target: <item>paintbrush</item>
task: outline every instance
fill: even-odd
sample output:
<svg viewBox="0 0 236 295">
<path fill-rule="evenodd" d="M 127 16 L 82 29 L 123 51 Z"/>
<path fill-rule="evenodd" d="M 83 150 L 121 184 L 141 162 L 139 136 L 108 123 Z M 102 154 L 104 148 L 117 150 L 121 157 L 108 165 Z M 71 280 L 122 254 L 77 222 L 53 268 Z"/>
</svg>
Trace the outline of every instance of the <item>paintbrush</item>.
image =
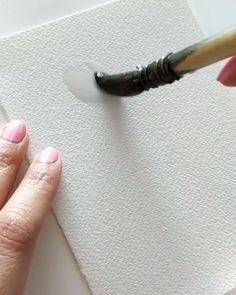
<svg viewBox="0 0 236 295">
<path fill-rule="evenodd" d="M 205 67 L 226 58 L 236 54 L 236 26 L 221 33 L 205 39 L 176 53 L 168 53 L 165 57 L 153 62 L 145 67 L 137 67 L 136 70 L 119 74 L 111 75 L 101 72 L 95 72 L 95 80 L 101 89 L 110 94 L 118 96 L 132 96 L 137 95 L 152 88 L 156 88 L 162 85 L 170 84 L 182 78 L 185 74 L 192 73 L 197 70 Z"/>
</svg>

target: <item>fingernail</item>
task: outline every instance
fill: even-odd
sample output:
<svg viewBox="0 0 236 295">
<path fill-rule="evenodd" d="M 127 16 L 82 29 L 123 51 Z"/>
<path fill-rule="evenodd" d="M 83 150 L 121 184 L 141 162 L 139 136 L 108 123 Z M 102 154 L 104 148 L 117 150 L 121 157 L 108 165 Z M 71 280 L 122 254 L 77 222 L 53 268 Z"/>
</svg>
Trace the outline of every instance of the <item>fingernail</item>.
<svg viewBox="0 0 236 295">
<path fill-rule="evenodd" d="M 231 57 L 220 72 L 217 78 L 217 81 L 221 82 L 224 86 L 228 86 L 231 87 L 236 86 L 236 56 L 232 56 L 234 57 Z"/>
<path fill-rule="evenodd" d="M 53 163 L 57 161 L 59 156 L 59 154 L 57 150 L 55 148 L 51 147 L 48 147 L 44 149 L 40 154 L 38 158 L 38 161 L 42 163 Z"/>
<path fill-rule="evenodd" d="M 2 136 L 1 136 L 3 139 L 13 143 L 19 143 L 22 141 L 26 134 L 26 127 L 24 123 L 22 121 L 18 120 L 13 120 L 6 125 L 2 133 Z"/>
</svg>

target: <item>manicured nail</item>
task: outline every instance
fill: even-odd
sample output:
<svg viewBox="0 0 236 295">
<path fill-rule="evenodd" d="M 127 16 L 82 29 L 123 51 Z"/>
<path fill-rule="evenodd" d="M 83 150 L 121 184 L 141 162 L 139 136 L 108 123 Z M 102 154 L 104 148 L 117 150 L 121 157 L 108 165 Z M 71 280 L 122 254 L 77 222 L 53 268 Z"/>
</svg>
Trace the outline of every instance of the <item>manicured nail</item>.
<svg viewBox="0 0 236 295">
<path fill-rule="evenodd" d="M 236 56 L 234 56 L 230 58 L 221 71 L 216 79 L 220 82 L 225 86 L 230 86 L 228 87 L 236 86 Z"/>
<path fill-rule="evenodd" d="M 18 120 L 14 120 L 8 123 L 7 123 L 2 133 L 2 136 L 1 136 L 3 139 L 13 143 L 19 143 L 22 141 L 26 134 L 26 127 L 24 123 L 22 121 Z"/>
<path fill-rule="evenodd" d="M 57 161 L 59 156 L 59 154 L 57 150 L 55 148 L 51 147 L 48 147 L 44 149 L 40 154 L 38 158 L 38 161 L 42 163 L 53 163 Z"/>
</svg>

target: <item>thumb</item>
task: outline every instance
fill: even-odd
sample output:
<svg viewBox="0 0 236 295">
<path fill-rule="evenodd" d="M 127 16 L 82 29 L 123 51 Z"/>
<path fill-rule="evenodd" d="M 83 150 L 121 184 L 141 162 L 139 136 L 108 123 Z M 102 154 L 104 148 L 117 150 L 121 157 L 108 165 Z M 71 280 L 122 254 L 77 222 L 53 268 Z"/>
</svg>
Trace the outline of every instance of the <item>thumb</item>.
<svg viewBox="0 0 236 295">
<path fill-rule="evenodd" d="M 220 72 L 217 78 L 217 80 L 223 84 L 224 86 L 228 86 L 231 87 L 236 86 L 236 56 L 232 56 L 227 62 L 223 68 Z"/>
</svg>

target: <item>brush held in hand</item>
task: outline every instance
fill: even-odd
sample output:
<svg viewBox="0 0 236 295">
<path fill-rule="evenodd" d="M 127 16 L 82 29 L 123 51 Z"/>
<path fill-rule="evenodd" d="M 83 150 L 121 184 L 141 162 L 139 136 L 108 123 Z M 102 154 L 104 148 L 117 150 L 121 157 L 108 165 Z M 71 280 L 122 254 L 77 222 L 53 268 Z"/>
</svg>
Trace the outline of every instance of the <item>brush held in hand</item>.
<svg viewBox="0 0 236 295">
<path fill-rule="evenodd" d="M 95 79 L 100 88 L 106 92 L 118 96 L 132 96 L 137 95 L 152 88 L 156 88 L 162 85 L 170 84 L 179 79 L 186 74 L 205 67 L 226 58 L 236 54 L 236 26 L 221 33 L 208 38 L 184 49 L 176 53 L 169 53 L 166 57 L 152 63 L 145 67 L 141 67 L 136 70 L 129 72 L 114 75 L 110 75 L 100 72 L 95 73 Z"/>
</svg>

